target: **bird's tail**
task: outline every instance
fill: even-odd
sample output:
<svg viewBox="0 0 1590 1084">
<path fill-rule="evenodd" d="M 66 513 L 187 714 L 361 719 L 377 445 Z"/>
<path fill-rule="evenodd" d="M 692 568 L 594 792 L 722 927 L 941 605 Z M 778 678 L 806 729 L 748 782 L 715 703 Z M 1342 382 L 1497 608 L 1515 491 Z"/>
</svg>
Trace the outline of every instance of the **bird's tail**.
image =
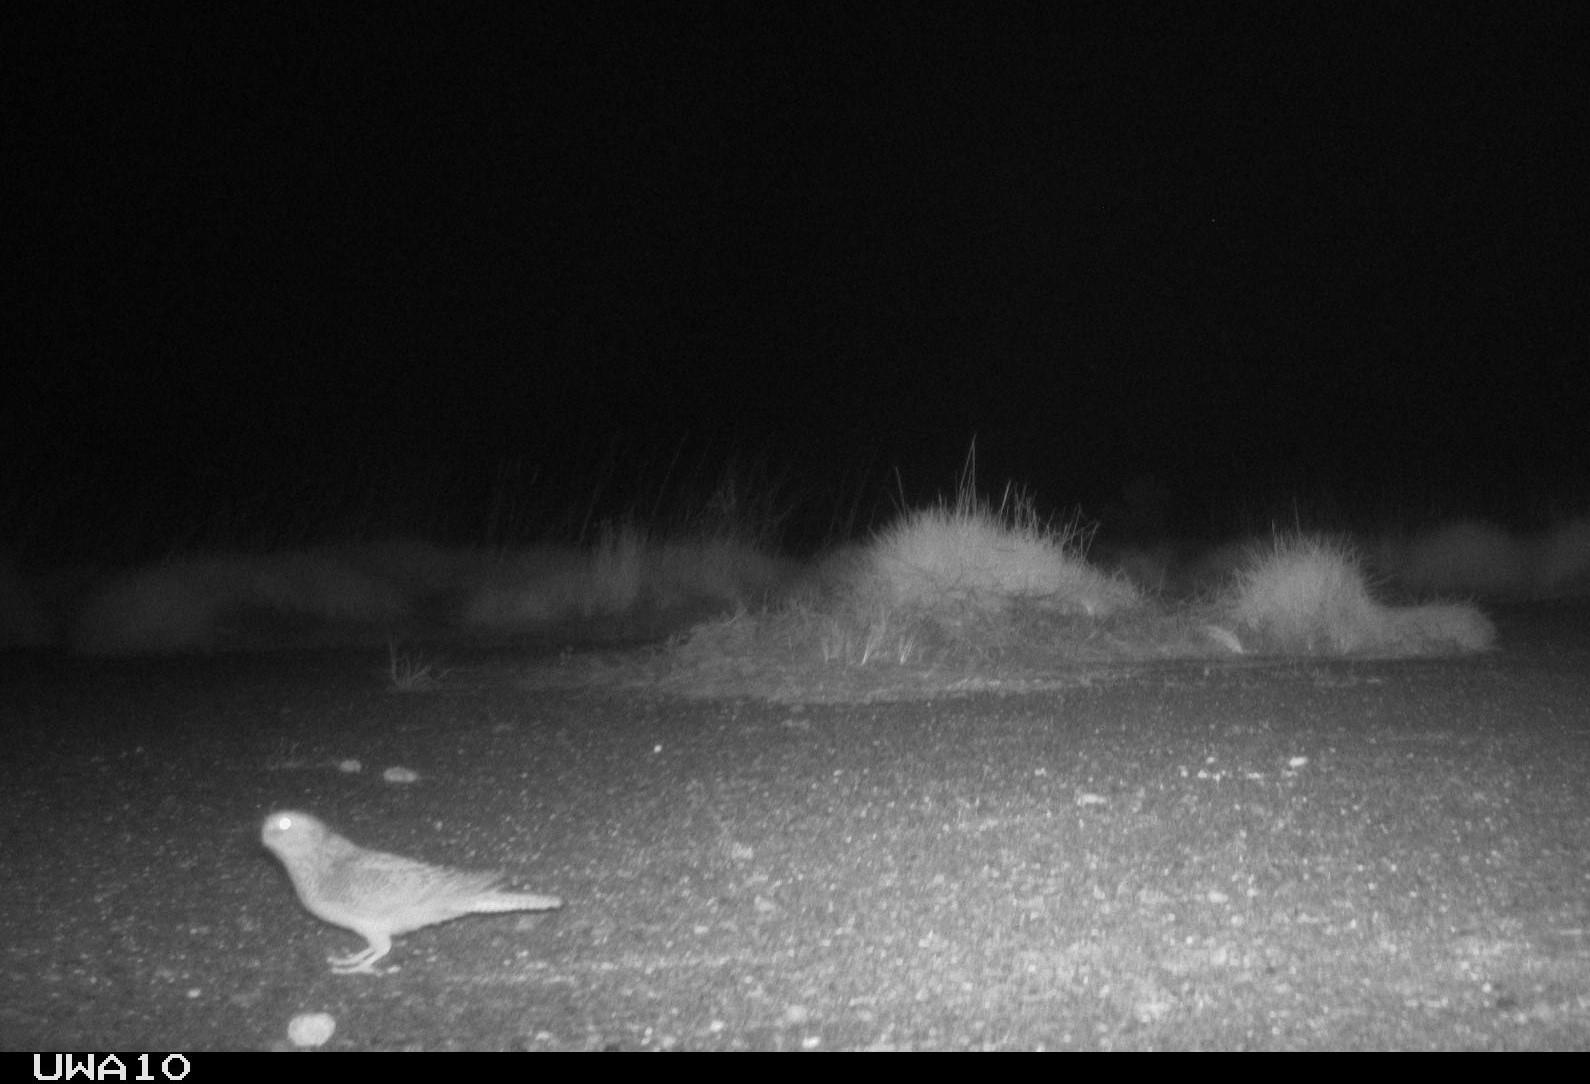
<svg viewBox="0 0 1590 1084">
<path fill-rule="evenodd" d="M 558 909 L 563 906 L 563 902 L 559 897 L 499 891 L 486 892 L 471 902 L 473 911 L 484 912 L 542 911 Z"/>
</svg>

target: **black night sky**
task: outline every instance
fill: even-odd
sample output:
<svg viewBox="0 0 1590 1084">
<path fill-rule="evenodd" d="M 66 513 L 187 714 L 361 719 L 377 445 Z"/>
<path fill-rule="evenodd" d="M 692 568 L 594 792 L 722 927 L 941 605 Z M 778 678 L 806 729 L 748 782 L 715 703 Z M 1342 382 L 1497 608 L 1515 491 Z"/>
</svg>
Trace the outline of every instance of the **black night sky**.
<svg viewBox="0 0 1590 1084">
<path fill-rule="evenodd" d="M 4 506 L 25 547 L 71 523 L 155 521 L 298 486 L 358 489 L 372 478 L 451 479 L 456 501 L 479 500 L 510 462 L 552 502 L 579 502 L 598 477 L 655 485 L 658 464 L 685 455 L 698 471 L 753 460 L 803 493 L 823 495 L 867 476 L 925 493 L 948 487 L 975 434 L 982 481 L 1027 483 L 1050 504 L 1102 509 L 1136 476 L 1157 476 L 1182 514 L 1297 498 L 1365 508 L 1405 502 L 1507 517 L 1590 496 L 1590 85 L 1586 5 L 1056 5 L 1066 16 L 998 5 L 733 5 L 573 5 L 553 16 L 541 5 L 188 5 L 156 18 L 128 5 L 60 5 L 3 29 L 5 107 Z"/>
</svg>

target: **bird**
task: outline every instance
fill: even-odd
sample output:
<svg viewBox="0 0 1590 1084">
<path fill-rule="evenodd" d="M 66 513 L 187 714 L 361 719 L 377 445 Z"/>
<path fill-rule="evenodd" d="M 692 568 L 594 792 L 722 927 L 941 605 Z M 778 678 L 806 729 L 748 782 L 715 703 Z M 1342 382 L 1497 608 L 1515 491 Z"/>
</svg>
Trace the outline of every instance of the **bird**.
<svg viewBox="0 0 1590 1084">
<path fill-rule="evenodd" d="M 368 946 L 348 956 L 327 958 L 335 974 L 380 973 L 374 965 L 391 951 L 393 937 L 471 914 L 556 910 L 564 904 L 558 897 L 500 890 L 501 873 L 463 871 L 363 848 L 335 832 L 313 815 L 296 811 L 270 812 L 263 823 L 262 844 L 281 861 L 303 906 L 322 921 L 358 933 Z"/>
</svg>

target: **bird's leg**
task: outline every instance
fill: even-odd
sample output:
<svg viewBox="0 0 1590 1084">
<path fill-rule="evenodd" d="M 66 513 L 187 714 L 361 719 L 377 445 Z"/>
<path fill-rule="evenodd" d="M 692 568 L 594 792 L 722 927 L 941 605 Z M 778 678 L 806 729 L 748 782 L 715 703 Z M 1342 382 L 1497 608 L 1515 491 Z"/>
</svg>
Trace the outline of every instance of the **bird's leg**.
<svg viewBox="0 0 1590 1084">
<path fill-rule="evenodd" d="M 344 957 L 333 957 L 327 958 L 334 972 L 340 974 L 364 973 L 369 974 L 382 974 L 374 965 L 391 951 L 392 943 L 390 936 L 379 934 L 364 934 L 369 943 L 365 949 Z"/>
</svg>

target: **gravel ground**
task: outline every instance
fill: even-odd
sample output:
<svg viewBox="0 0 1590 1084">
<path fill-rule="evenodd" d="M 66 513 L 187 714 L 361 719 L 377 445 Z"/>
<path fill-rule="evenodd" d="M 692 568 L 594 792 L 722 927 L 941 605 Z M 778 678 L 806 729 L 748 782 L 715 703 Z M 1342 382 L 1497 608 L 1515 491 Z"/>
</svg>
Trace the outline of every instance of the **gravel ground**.
<svg viewBox="0 0 1590 1084">
<path fill-rule="evenodd" d="M 1501 614 L 1502 650 L 1481 657 L 1407 662 L 1282 661 L 1238 666 L 1192 663 L 1056 672 L 1040 687 L 913 695 L 816 701 L 693 697 L 618 681 L 550 686 L 502 659 L 455 658 L 434 689 L 393 692 L 385 652 L 334 651 L 115 663 L 19 653 L 0 658 L 6 755 L 0 766 L 0 1047 L 125 1051 L 289 1048 L 288 1023 L 300 1013 L 328 1013 L 337 1023 L 327 1049 L 1587 1048 L 1590 1037 L 1590 611 L 1561 606 Z M 507 870 L 513 885 L 568 901 L 557 914 L 472 917 L 400 937 L 382 975 L 332 975 L 324 958 L 358 949 L 359 938 L 310 917 L 258 837 L 264 814 L 281 806 L 309 810 L 358 843 L 440 863 Z"/>
</svg>

